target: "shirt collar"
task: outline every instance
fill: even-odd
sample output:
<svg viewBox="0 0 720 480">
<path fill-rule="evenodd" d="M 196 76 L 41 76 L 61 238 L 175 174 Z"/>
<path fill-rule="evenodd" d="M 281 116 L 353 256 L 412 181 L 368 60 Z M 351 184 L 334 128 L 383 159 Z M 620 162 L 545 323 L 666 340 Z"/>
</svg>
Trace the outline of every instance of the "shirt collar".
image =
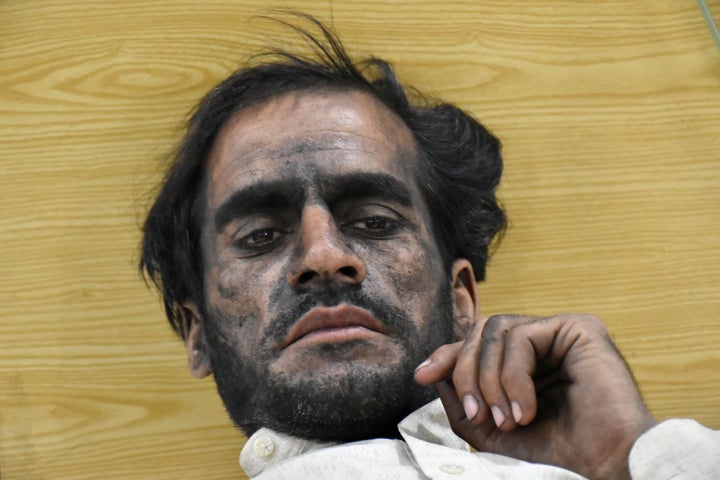
<svg viewBox="0 0 720 480">
<path fill-rule="evenodd" d="M 247 475 L 251 478 L 260 475 L 263 471 L 289 459 L 302 455 L 311 451 L 337 445 L 337 442 L 320 442 L 292 436 L 266 428 L 261 428 L 248 438 L 240 454 L 239 463 Z M 404 438 L 413 437 L 422 439 L 428 442 L 463 450 L 468 450 L 467 444 L 458 437 L 453 434 L 449 427 L 449 423 L 439 398 L 412 413 L 399 424 L 399 430 Z"/>
<path fill-rule="evenodd" d="M 247 475 L 251 478 L 257 476 L 267 469 L 284 461 L 311 451 L 337 444 L 330 442 L 320 442 L 292 436 L 263 427 L 248 438 L 240 454 L 239 463 Z"/>
<path fill-rule="evenodd" d="M 418 439 L 431 444 L 441 445 L 458 450 L 469 451 L 469 444 L 453 433 L 448 418 L 440 399 L 436 399 L 412 413 L 399 423 L 398 427 L 401 434 L 406 441 L 411 438 Z"/>
</svg>

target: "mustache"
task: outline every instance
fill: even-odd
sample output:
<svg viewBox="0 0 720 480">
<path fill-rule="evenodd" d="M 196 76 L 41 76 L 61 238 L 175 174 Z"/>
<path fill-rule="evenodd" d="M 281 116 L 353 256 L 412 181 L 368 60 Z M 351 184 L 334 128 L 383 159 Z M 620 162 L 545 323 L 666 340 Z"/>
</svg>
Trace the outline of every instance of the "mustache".
<svg viewBox="0 0 720 480">
<path fill-rule="evenodd" d="M 283 308 L 263 332 L 263 343 L 270 342 L 277 342 L 286 336 L 290 330 L 300 319 L 304 315 L 317 306 L 326 306 L 331 307 L 345 303 L 349 305 L 365 309 L 378 319 L 382 324 L 390 329 L 401 332 L 414 328 L 414 324 L 404 312 L 376 296 L 372 296 L 358 289 L 350 290 L 324 290 L 307 293 L 292 304 Z"/>
</svg>

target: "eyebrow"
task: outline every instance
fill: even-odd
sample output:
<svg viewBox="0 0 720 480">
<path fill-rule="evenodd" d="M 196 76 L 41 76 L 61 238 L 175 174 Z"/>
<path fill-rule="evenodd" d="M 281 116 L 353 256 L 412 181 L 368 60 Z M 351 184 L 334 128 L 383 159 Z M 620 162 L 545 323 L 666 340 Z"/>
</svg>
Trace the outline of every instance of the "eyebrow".
<svg viewBox="0 0 720 480">
<path fill-rule="evenodd" d="M 300 207 L 306 198 L 302 182 L 295 178 L 284 178 L 272 181 L 263 181 L 249 185 L 236 192 L 218 207 L 214 216 L 215 230 L 220 231 L 235 218 L 259 211 L 284 207 Z M 350 200 L 354 198 L 371 197 L 392 201 L 406 207 L 412 207 L 412 197 L 409 189 L 403 182 L 388 174 L 369 172 L 352 172 L 344 175 L 319 175 L 316 180 L 320 187 L 320 194 L 325 202 L 330 206 L 340 201 Z"/>
<path fill-rule="evenodd" d="M 327 203 L 331 205 L 341 200 L 365 197 L 372 197 L 391 201 L 406 207 L 412 207 L 412 197 L 409 189 L 403 182 L 388 174 L 367 172 L 358 172 L 337 176 L 320 178 L 321 194 Z"/>
<path fill-rule="evenodd" d="M 264 210 L 294 205 L 300 205 L 304 198 L 302 187 L 298 181 L 289 179 L 281 179 L 273 181 L 263 181 L 249 185 L 236 192 L 218 207 L 214 216 L 216 231 L 220 231 L 234 219 L 242 215 Z"/>
</svg>

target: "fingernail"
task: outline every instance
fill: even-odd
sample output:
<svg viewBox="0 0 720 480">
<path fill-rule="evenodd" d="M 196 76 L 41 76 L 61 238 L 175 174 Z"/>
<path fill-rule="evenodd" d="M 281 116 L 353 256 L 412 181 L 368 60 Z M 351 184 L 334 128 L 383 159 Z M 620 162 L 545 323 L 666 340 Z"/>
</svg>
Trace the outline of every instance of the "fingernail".
<svg viewBox="0 0 720 480">
<path fill-rule="evenodd" d="M 516 401 L 512 401 L 511 406 L 513 417 L 516 423 L 520 424 L 519 423 L 522 417 L 522 410 L 520 406 Z"/>
<path fill-rule="evenodd" d="M 417 371 L 421 369 L 426 367 L 432 363 L 432 359 L 429 358 L 416 367 L 415 371 Z"/>
<path fill-rule="evenodd" d="M 477 415 L 479 408 L 478 403 L 472 395 L 466 395 L 463 399 L 463 405 L 466 416 L 470 421 Z"/>
<path fill-rule="evenodd" d="M 496 425 L 498 428 L 502 425 L 505 420 L 505 416 L 501 409 L 497 406 L 493 405 L 491 408 L 492 415 Z"/>
</svg>

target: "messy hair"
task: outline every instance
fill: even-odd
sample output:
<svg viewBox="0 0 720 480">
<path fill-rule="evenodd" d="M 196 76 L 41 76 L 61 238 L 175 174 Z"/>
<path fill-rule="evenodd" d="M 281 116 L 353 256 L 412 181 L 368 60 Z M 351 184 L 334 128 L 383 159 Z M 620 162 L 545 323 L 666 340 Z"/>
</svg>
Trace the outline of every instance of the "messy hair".
<svg viewBox="0 0 720 480">
<path fill-rule="evenodd" d="M 456 258 L 465 258 L 472 264 L 477 280 L 484 280 L 490 242 L 505 229 L 505 215 L 495 195 L 503 171 L 499 140 L 471 115 L 451 104 L 426 97 L 400 84 L 390 64 L 376 57 L 355 61 L 348 55 L 339 38 L 333 31 L 311 16 L 297 14 L 319 32 L 318 36 L 297 25 L 281 22 L 301 35 L 311 48 L 312 54 L 303 55 L 283 50 L 274 50 L 253 58 L 254 62 L 236 71 L 209 92 L 199 103 L 189 121 L 185 134 L 144 223 L 139 268 L 160 290 L 168 320 L 176 333 L 183 337 L 181 313 L 182 303 L 190 300 L 203 305 L 203 272 L 199 241 L 203 207 L 203 182 L 206 159 L 221 128 L 235 114 L 249 107 L 291 92 L 328 89 L 365 92 L 380 101 L 404 122 L 414 137 L 420 167 L 416 178 L 430 212 L 433 231 L 443 260 L 448 270 Z"/>
</svg>

